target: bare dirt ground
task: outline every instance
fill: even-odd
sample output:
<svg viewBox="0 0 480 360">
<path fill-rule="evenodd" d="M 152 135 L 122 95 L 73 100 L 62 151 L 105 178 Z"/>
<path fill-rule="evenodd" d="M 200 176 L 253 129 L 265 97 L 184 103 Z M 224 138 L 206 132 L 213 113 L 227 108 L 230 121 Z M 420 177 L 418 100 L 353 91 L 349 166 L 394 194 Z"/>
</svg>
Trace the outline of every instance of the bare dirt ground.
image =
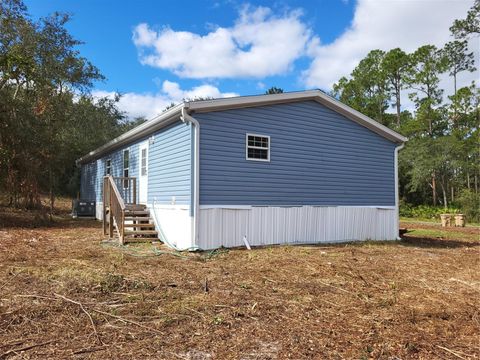
<svg viewBox="0 0 480 360">
<path fill-rule="evenodd" d="M 251 250 L 221 250 L 213 252 L 178 254 L 167 251 L 159 245 L 148 244 L 120 247 L 100 243 L 102 239 L 100 222 L 69 219 L 65 211 L 58 214 L 53 225 L 48 226 L 33 214 L 0 207 L 0 359 L 66 358 L 131 359 L 135 358 L 180 359 L 478 359 L 480 355 L 479 337 L 480 325 L 480 246 L 478 227 L 445 230 L 434 224 L 402 224 L 412 230 L 400 242 L 372 242 L 324 246 L 279 246 Z"/>
</svg>

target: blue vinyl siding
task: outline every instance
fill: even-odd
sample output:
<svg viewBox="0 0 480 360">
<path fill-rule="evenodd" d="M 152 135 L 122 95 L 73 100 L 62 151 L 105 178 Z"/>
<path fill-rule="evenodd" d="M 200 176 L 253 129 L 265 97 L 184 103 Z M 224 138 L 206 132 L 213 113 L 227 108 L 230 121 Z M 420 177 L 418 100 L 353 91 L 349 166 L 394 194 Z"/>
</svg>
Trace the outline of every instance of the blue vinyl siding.
<svg viewBox="0 0 480 360">
<path fill-rule="evenodd" d="M 148 201 L 149 203 L 153 202 L 154 198 L 160 203 L 167 204 L 171 204 L 174 195 L 176 204 L 190 204 L 191 195 L 191 126 L 179 121 L 155 133 L 153 144 L 149 144 Z"/>
<path fill-rule="evenodd" d="M 195 114 L 201 125 L 200 160 L 200 203 L 204 205 L 331 205 L 390 206 L 395 205 L 394 172 L 394 150 L 396 145 L 368 129 L 314 101 L 300 102 Z M 271 162 L 245 160 L 245 133 L 271 136 Z"/>
<path fill-rule="evenodd" d="M 81 167 L 81 176 L 80 197 L 85 200 L 96 201 L 100 201 L 101 195 L 100 188 L 101 190 L 101 181 L 100 176 L 103 176 L 104 172 L 103 161 L 99 160 L 84 164 Z"/>
<path fill-rule="evenodd" d="M 160 203 L 171 203 L 173 195 L 177 204 L 190 204 L 191 180 L 190 175 L 191 171 L 190 126 L 178 121 L 154 133 L 149 145 L 148 158 L 148 203 L 152 202 L 154 198 Z M 130 152 L 129 177 L 139 177 L 139 145 L 150 137 L 135 141 L 135 142 L 130 145 L 120 148 L 89 163 L 81 165 L 81 198 L 87 200 L 102 201 L 102 186 L 105 173 L 106 159 L 111 159 L 111 169 L 113 177 L 123 177 L 123 151 L 128 148 Z M 119 185 L 119 191 L 123 191 Z"/>
<path fill-rule="evenodd" d="M 138 177 L 138 154 L 139 144 L 141 140 L 130 145 L 123 147 L 87 164 L 83 164 L 81 168 L 81 198 L 85 200 L 94 200 L 98 202 L 102 202 L 102 194 L 103 178 L 106 174 L 106 163 L 107 159 L 111 159 L 111 175 L 115 177 L 123 177 L 123 151 L 129 149 L 129 176 Z M 120 192 L 123 193 L 123 189 L 120 185 L 119 188 Z"/>
</svg>

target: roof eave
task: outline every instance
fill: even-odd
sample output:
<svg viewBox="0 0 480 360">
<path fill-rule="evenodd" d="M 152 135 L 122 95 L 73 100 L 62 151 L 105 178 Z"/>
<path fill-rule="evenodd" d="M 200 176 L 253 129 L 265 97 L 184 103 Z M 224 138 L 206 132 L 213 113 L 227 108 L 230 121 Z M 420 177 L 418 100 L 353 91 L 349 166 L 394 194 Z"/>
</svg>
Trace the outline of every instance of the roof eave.
<svg viewBox="0 0 480 360">
<path fill-rule="evenodd" d="M 230 98 L 207 100 L 186 103 L 185 106 L 189 111 L 200 112 L 218 111 L 228 109 L 268 105 L 305 100 L 314 100 L 339 113 L 382 136 L 396 143 L 402 143 L 407 141 L 407 138 L 383 125 L 319 90 L 308 90 L 310 91 L 295 92 L 265 95 L 247 96 Z"/>
<path fill-rule="evenodd" d="M 149 135 L 154 131 L 180 116 L 181 108 L 185 105 L 181 103 L 159 115 L 132 129 L 128 131 L 96 149 L 76 160 L 76 164 L 82 164 L 98 158 L 102 155 L 121 146 Z"/>
<path fill-rule="evenodd" d="M 314 100 L 358 123 L 363 126 L 395 143 L 403 143 L 407 141 L 407 138 L 359 112 L 319 90 L 307 90 L 309 91 L 282 93 L 278 94 L 246 96 L 189 102 L 179 104 L 146 122 L 132 129 L 93 151 L 78 159 L 76 164 L 81 164 L 98 158 L 102 155 L 121 146 L 146 136 L 180 116 L 182 107 L 185 107 L 188 111 L 199 112 L 220 111 L 220 110 L 268 105 L 306 100 Z"/>
</svg>

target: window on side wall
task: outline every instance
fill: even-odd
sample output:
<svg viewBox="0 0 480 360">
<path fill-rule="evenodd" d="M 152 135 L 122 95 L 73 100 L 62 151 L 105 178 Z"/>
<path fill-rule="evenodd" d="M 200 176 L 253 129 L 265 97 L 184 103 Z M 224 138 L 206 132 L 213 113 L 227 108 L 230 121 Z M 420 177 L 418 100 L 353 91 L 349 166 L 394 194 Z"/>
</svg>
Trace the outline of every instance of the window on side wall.
<svg viewBox="0 0 480 360">
<path fill-rule="evenodd" d="M 107 159 L 105 165 L 105 175 L 107 176 L 111 175 L 111 159 Z"/>
<path fill-rule="evenodd" d="M 141 174 L 142 176 L 146 176 L 147 174 L 147 150 L 146 148 L 142 148 L 141 151 Z"/>
<path fill-rule="evenodd" d="M 246 159 L 256 161 L 270 161 L 270 136 L 246 133 Z"/>
<path fill-rule="evenodd" d="M 128 178 L 129 176 L 129 151 L 128 149 L 123 151 L 123 176 L 124 178 Z M 128 179 L 124 179 L 124 188 L 128 188 L 129 184 L 129 183 Z"/>
</svg>

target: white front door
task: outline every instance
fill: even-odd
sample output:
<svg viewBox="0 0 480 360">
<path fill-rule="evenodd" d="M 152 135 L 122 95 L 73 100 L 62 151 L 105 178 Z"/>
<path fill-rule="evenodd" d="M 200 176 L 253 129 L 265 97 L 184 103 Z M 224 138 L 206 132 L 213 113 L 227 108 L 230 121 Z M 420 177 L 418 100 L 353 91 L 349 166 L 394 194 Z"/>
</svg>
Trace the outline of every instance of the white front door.
<svg viewBox="0 0 480 360">
<path fill-rule="evenodd" d="M 138 184 L 139 188 L 139 204 L 146 204 L 148 196 L 148 170 L 149 172 L 148 165 L 148 141 L 144 141 L 146 142 L 141 143 L 139 147 L 139 174 L 138 178 L 139 180 Z"/>
</svg>

